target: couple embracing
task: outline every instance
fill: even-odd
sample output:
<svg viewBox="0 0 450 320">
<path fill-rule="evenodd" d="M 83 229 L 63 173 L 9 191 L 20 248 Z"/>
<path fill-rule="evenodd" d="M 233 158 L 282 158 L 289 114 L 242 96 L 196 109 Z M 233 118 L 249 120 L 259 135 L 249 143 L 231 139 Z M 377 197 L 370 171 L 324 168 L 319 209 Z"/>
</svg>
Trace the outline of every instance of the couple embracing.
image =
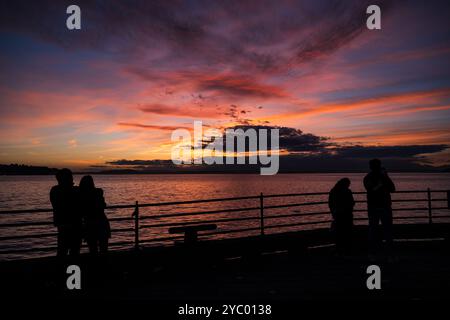
<svg viewBox="0 0 450 320">
<path fill-rule="evenodd" d="M 74 185 L 72 172 L 68 169 L 61 169 L 56 173 L 56 177 L 58 184 L 52 187 L 50 193 L 50 198 L 53 208 L 53 221 L 58 230 L 57 245 L 57 256 L 62 257 L 69 255 L 73 257 L 79 255 L 83 238 L 86 240 L 91 254 L 106 253 L 108 249 L 108 241 L 111 235 L 109 222 L 105 214 L 104 210 L 106 206 L 102 189 L 96 188 L 92 176 L 88 175 L 83 177 L 80 181 L 79 187 Z"/>
</svg>

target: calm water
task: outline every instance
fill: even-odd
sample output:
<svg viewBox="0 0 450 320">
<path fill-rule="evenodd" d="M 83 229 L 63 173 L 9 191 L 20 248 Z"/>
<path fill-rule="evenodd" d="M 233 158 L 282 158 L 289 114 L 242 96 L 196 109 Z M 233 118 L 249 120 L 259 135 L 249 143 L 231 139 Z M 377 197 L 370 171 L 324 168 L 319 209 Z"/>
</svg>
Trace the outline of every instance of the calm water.
<svg viewBox="0 0 450 320">
<path fill-rule="evenodd" d="M 364 174 L 280 174 L 273 176 L 263 176 L 250 174 L 232 175 L 215 174 L 183 175 L 99 175 L 94 177 L 97 186 L 104 189 L 106 201 L 110 205 L 121 204 L 146 203 L 260 195 L 258 193 L 272 194 L 318 192 L 328 192 L 337 180 L 345 176 L 352 179 L 352 191 L 364 191 L 362 181 Z M 48 192 L 55 183 L 53 176 L 0 176 L 0 210 L 17 209 L 50 208 Z M 450 174 L 394 173 L 391 176 L 399 190 L 423 190 L 427 188 L 450 190 Z M 213 210 L 229 208 L 255 207 L 259 205 L 259 199 L 236 202 L 227 202 L 145 208 L 141 210 L 141 216 L 146 217 L 160 214 Z M 265 216 L 275 216 L 280 214 L 293 213 L 324 212 L 322 216 L 309 216 L 279 219 L 267 219 L 266 226 L 284 223 L 302 222 L 322 220 L 327 221 L 329 217 L 326 205 L 317 205 L 265 210 Z M 142 221 L 142 225 L 171 222 L 208 220 L 247 216 L 252 217 L 258 216 L 259 211 L 245 211 L 216 215 L 206 215 L 184 218 L 149 219 Z M 54 237 L 28 240 L 4 240 L 0 242 L 0 250 L 51 246 L 55 244 Z M 0 215 L 0 224 L 19 221 L 50 221 L 52 215 L 48 213 L 34 213 L 36 214 Z M 41 232 L 55 232 L 49 225 L 39 227 L 1 228 L 1 235 L 5 236 Z M 265 206 L 310 201 L 325 201 L 327 196 L 279 198 L 265 200 Z M 141 229 L 141 239 L 155 239 L 169 235 L 166 227 Z M 258 220 L 252 221 L 218 223 L 218 231 L 258 226 Z M 132 209 L 108 210 L 109 217 L 130 217 Z M 131 233 L 114 233 L 112 242 L 133 240 Z M 396 203 L 397 208 L 423 207 L 427 204 L 423 203 Z M 113 229 L 132 227 L 132 221 L 112 222 Z M 19 258 L 35 256 L 35 254 L 0 255 L 0 259 Z M 426 195 L 403 195 L 397 194 L 394 198 L 423 199 Z M 242 236 L 242 234 L 223 235 L 218 237 Z M 365 204 L 357 204 L 357 209 L 365 209 Z M 424 216 L 424 211 L 412 212 L 419 216 Z M 77 185 L 82 176 L 75 176 L 75 181 Z M 433 205 L 441 207 L 447 203 L 441 202 Z M 278 232 L 278 228 L 268 229 L 268 232 Z M 355 215 L 364 217 L 365 213 L 361 212 Z M 259 233 L 255 231 L 245 233 L 246 235 Z M 365 196 L 356 196 L 357 199 L 363 200 Z M 402 215 L 406 212 L 396 212 L 396 215 Z M 436 214 L 449 212 L 440 210 Z M 442 194 L 435 196 L 442 199 Z"/>
</svg>

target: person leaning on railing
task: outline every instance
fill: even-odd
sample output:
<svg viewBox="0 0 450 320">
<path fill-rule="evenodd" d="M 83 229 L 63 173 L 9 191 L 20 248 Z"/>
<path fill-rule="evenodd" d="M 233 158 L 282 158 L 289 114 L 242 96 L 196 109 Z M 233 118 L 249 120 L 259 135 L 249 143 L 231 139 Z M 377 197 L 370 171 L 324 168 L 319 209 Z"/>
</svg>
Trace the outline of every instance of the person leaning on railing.
<svg viewBox="0 0 450 320">
<path fill-rule="evenodd" d="M 347 178 L 344 178 L 339 180 L 329 193 L 328 205 L 333 218 L 332 227 L 332 231 L 334 232 L 337 251 L 339 253 L 344 253 L 351 250 L 352 243 L 353 221 L 353 210 L 355 203 L 352 192 L 350 188 L 351 181 Z"/>
<path fill-rule="evenodd" d="M 81 179 L 79 188 L 80 192 L 80 208 L 82 213 L 84 224 L 84 236 L 88 245 L 90 254 L 95 255 L 99 253 L 103 254 L 108 251 L 108 242 L 111 235 L 110 225 L 105 213 L 106 204 L 104 198 L 102 188 L 96 188 L 92 176 L 86 175 Z"/>
<path fill-rule="evenodd" d="M 379 229 L 379 222 L 381 222 L 383 229 L 383 234 L 389 251 L 392 251 L 393 241 L 392 228 L 393 222 L 391 193 L 395 191 L 395 185 L 388 175 L 386 170 L 381 165 L 381 161 L 378 159 L 374 159 L 369 162 L 370 169 L 371 171 L 364 177 L 364 185 L 367 191 L 367 198 L 369 225 L 369 253 L 373 254 L 381 243 L 381 239 Z"/>
<path fill-rule="evenodd" d="M 57 240 L 57 256 L 62 257 L 69 255 L 72 256 L 78 256 L 80 252 L 82 231 L 82 220 L 79 208 L 78 209 L 79 199 L 79 192 L 78 187 L 74 186 L 72 171 L 65 168 L 57 171 L 56 176 L 58 183 L 58 185 L 52 187 L 50 193 L 50 199 L 53 209 L 53 222 L 58 231 Z"/>
</svg>

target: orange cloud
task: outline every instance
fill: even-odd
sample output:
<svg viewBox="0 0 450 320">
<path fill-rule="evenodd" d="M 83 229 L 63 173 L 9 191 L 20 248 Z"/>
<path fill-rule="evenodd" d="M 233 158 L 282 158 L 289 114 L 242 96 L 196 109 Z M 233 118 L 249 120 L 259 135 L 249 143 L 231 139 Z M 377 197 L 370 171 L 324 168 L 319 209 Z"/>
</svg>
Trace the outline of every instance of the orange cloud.
<svg viewBox="0 0 450 320">
<path fill-rule="evenodd" d="M 380 106 L 388 104 L 400 104 L 411 103 L 416 104 L 420 102 L 426 103 L 437 102 L 439 97 L 450 95 L 450 88 L 443 89 L 439 89 L 426 91 L 410 92 L 405 93 L 384 95 L 376 97 L 331 103 L 319 104 L 316 106 L 311 106 L 299 111 L 275 115 L 267 118 L 261 118 L 264 120 L 272 121 L 286 119 L 324 114 L 358 110 L 364 108 Z"/>
<path fill-rule="evenodd" d="M 346 131 L 342 130 L 340 131 L 336 131 L 332 139 L 333 141 L 340 142 L 354 142 L 367 144 L 388 145 L 399 145 L 428 144 L 448 144 L 450 140 L 450 129 L 424 129 L 420 130 L 408 129 L 391 129 L 383 127 L 381 128 L 374 128 L 370 129 L 366 128 L 358 130 L 353 128 Z"/>
<path fill-rule="evenodd" d="M 139 128 L 156 130 L 171 131 L 178 129 L 192 129 L 192 128 L 181 126 L 168 126 L 154 125 L 150 125 L 135 123 L 129 123 L 122 122 L 118 123 L 119 126 L 130 127 L 134 127 Z"/>
</svg>

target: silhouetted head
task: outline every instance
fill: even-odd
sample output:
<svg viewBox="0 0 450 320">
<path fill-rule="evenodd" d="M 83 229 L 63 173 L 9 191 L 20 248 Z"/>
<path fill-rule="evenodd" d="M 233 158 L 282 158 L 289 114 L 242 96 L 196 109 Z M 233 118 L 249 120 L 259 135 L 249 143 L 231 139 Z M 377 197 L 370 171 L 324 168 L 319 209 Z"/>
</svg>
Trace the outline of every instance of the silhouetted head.
<svg viewBox="0 0 450 320">
<path fill-rule="evenodd" d="M 58 170 L 56 174 L 56 178 L 60 186 L 73 186 L 73 176 L 71 170 L 66 168 L 64 168 L 59 170 Z"/>
<path fill-rule="evenodd" d="M 95 189 L 95 186 L 94 181 L 91 175 L 86 175 L 85 177 L 84 175 L 80 181 L 80 185 L 79 183 L 80 190 L 85 191 L 87 191 Z"/>
<path fill-rule="evenodd" d="M 378 159 L 373 159 L 369 161 L 369 166 L 371 171 L 377 172 L 381 170 L 381 161 Z"/>
<path fill-rule="evenodd" d="M 342 190 L 347 189 L 349 188 L 351 183 L 350 179 L 346 178 L 343 178 L 339 180 L 334 187 L 334 189 L 338 190 Z"/>
</svg>

